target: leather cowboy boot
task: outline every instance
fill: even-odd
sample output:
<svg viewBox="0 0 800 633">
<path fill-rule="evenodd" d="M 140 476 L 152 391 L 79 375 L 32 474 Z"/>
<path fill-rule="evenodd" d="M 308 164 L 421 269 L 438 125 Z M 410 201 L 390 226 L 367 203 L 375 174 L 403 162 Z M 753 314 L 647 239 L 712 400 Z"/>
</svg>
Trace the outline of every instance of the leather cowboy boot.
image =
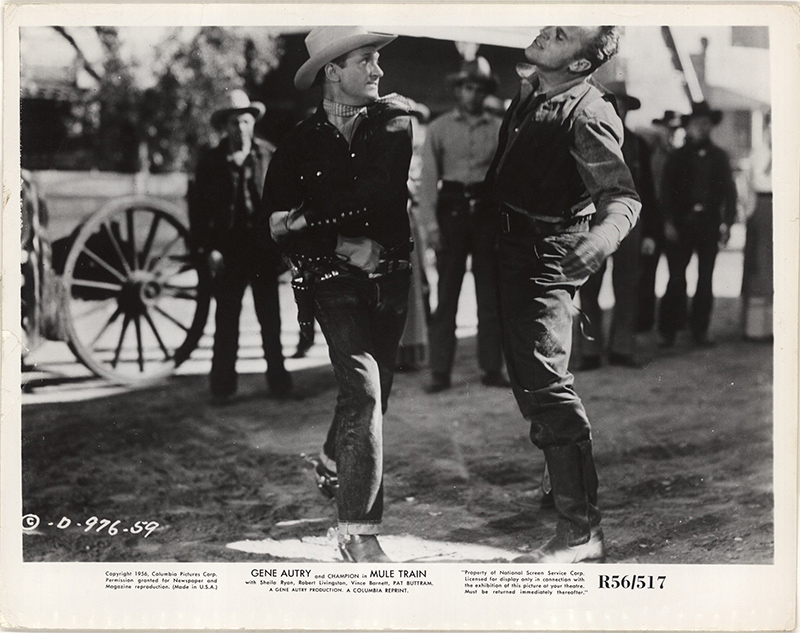
<svg viewBox="0 0 800 633">
<path fill-rule="evenodd" d="M 544 453 L 551 480 L 556 509 L 559 515 L 555 535 L 543 546 L 530 554 L 516 558 L 513 562 L 540 563 L 558 563 L 603 562 L 605 558 L 604 542 L 602 529 L 598 527 L 600 516 L 597 507 L 597 479 L 591 449 L 591 441 L 576 444 L 544 448 Z"/>
<path fill-rule="evenodd" d="M 340 534 L 338 538 L 338 547 L 345 561 L 350 562 L 368 562 L 372 563 L 383 562 L 392 562 L 382 549 L 375 535 L 344 535 Z"/>
</svg>

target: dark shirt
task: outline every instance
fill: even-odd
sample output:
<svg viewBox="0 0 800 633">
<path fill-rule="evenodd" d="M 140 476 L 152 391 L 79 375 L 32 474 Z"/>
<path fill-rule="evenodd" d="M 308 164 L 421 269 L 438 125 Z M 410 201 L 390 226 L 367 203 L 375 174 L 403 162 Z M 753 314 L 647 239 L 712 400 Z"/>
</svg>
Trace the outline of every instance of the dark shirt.
<svg viewBox="0 0 800 633">
<path fill-rule="evenodd" d="M 338 235 L 349 237 L 367 237 L 377 242 L 391 255 L 408 256 L 412 247 L 407 208 L 408 195 L 407 182 L 412 150 L 412 126 L 404 100 L 372 103 L 355 130 L 350 144 L 329 120 L 322 106 L 288 135 L 277 149 L 267 173 L 259 220 L 259 229 L 262 239 L 269 239 L 268 219 L 272 213 L 300 208 L 308 223 L 308 228 L 288 236 L 280 245 L 284 252 L 293 257 L 334 261 Z"/>
<path fill-rule="evenodd" d="M 531 81 L 523 79 L 522 88 L 510 106 L 503 123 L 498 150 L 487 178 L 496 202 L 545 221 L 557 222 L 595 213 L 602 219 L 609 213 L 623 214 L 628 220 L 631 228 L 636 222 L 640 208 L 639 198 L 622 154 L 623 125 L 612 103 L 594 86 L 583 77 L 548 92 L 538 93 L 539 79 L 535 74 Z"/>
<path fill-rule="evenodd" d="M 666 220 L 680 224 L 689 214 L 704 213 L 718 221 L 730 225 L 735 222 L 737 194 L 728 155 L 720 148 L 709 141 L 701 144 L 689 142 L 669 156 L 665 165 L 662 192 Z"/>
<path fill-rule="evenodd" d="M 228 142 L 225 136 L 217 146 L 207 151 L 200 157 L 189 195 L 189 214 L 192 233 L 199 247 L 205 251 L 217 250 L 226 255 L 257 247 L 254 237 L 255 214 L 259 206 L 265 175 L 275 147 L 260 139 L 253 139 L 250 152 L 240 167 L 228 156 Z"/>
</svg>

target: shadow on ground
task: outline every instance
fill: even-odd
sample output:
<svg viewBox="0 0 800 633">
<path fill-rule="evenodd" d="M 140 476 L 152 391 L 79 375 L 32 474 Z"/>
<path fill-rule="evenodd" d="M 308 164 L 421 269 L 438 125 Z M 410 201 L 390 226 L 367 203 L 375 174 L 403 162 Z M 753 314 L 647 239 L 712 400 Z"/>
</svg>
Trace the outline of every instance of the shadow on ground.
<svg viewBox="0 0 800 633">
<path fill-rule="evenodd" d="M 32 405 L 23 408 L 23 513 L 37 515 L 40 524 L 24 535 L 24 558 L 29 561 L 223 561 L 290 560 L 305 557 L 275 550 L 245 551 L 228 547 L 231 543 L 305 539 L 317 543 L 335 523 L 334 507 L 317 492 L 300 453 L 318 450 L 330 419 L 337 389 L 328 366 L 295 372 L 296 383 L 305 396 L 302 400 L 270 400 L 262 375 L 241 375 L 239 397 L 226 407 L 210 406 L 205 376 L 175 377 L 161 385 L 84 402 Z M 719 300 L 715 312 L 717 347 L 697 350 L 681 339 L 670 353 L 657 353 L 652 338 L 642 344 L 651 356 L 646 369 L 611 368 L 576 374 L 576 384 L 592 420 L 610 562 L 690 563 L 771 563 L 773 555 L 772 398 L 772 346 L 742 341 L 737 333 L 738 300 Z M 423 393 L 426 372 L 399 373 L 385 425 L 386 534 L 514 552 L 527 551 L 549 536 L 556 515 L 538 508 L 537 488 L 543 464 L 541 454 L 527 441 L 527 431 L 509 391 L 479 385 L 474 339 L 461 339 L 453 389 L 433 397 Z"/>
</svg>

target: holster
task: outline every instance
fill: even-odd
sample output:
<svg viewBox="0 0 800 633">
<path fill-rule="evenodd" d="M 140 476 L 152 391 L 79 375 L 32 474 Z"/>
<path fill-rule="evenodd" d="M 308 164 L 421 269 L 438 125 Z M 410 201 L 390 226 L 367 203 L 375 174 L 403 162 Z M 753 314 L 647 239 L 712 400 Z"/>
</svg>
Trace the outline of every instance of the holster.
<svg viewBox="0 0 800 633">
<path fill-rule="evenodd" d="M 314 332 L 314 291 L 319 275 L 309 267 L 294 262 L 289 257 L 283 256 L 288 264 L 292 273 L 291 285 L 297 307 L 297 316 L 301 337 L 309 341 L 313 340 Z"/>
</svg>

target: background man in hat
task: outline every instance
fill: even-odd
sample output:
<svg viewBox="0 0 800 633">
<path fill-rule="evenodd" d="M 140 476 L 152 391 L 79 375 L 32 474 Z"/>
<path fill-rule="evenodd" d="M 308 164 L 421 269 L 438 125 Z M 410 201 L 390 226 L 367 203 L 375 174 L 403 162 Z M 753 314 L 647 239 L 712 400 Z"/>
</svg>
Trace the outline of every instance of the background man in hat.
<svg viewBox="0 0 800 633">
<path fill-rule="evenodd" d="M 281 329 L 278 282 L 280 256 L 277 248 L 265 248 L 257 242 L 254 232 L 256 214 L 263 191 L 264 179 L 274 147 L 254 136 L 255 123 L 265 112 L 264 104 L 252 101 L 239 89 L 226 92 L 219 109 L 212 114 L 211 123 L 224 134 L 217 146 L 207 152 L 199 159 L 189 199 L 191 227 L 199 245 L 206 252 L 213 274 L 213 293 L 216 300 L 215 329 L 210 386 L 211 393 L 218 402 L 227 401 L 237 390 L 236 362 L 238 349 L 239 323 L 243 296 L 247 285 L 251 286 L 256 313 L 261 329 L 262 344 L 267 366 L 266 378 L 271 394 L 283 398 L 292 392 L 292 378 L 285 368 L 280 337 Z"/>
<path fill-rule="evenodd" d="M 689 323 L 694 343 L 701 346 L 713 345 L 708 335 L 713 299 L 712 280 L 716 257 L 720 246 L 726 244 L 730 234 L 730 227 L 736 219 L 737 194 L 728 155 L 710 140 L 711 129 L 721 121 L 722 113 L 703 102 L 693 105 L 692 113 L 683 117 L 682 123 L 686 130 L 686 144 L 671 155 L 666 163 L 662 188 L 665 219 L 665 246 L 669 268 L 669 283 L 660 304 L 659 327 L 663 346 L 669 347 L 674 344 L 677 331 L 684 327 L 687 317 L 687 294 L 686 269 L 693 253 L 698 255 L 698 277 Z"/>
<path fill-rule="evenodd" d="M 485 98 L 496 90 L 497 84 L 486 58 L 478 57 L 472 61 L 464 62 L 459 72 L 448 77 L 455 87 L 457 107 L 430 123 L 423 151 L 423 169 L 420 187 L 420 212 L 430 245 L 435 251 L 438 276 L 438 304 L 430 323 L 430 365 L 432 380 L 426 390 L 433 394 L 449 388 L 456 346 L 456 319 L 459 299 L 467 258 L 471 253 L 478 312 L 478 363 L 482 373 L 481 382 L 488 386 L 509 386 L 502 372 L 502 343 L 498 305 L 496 240 L 498 229 L 495 218 L 489 213 L 483 180 L 496 150 L 498 135 L 502 120 L 484 109 Z"/>
<path fill-rule="evenodd" d="M 268 170 L 261 219 L 268 222 L 273 239 L 279 242 L 294 266 L 294 285 L 301 327 L 308 327 L 315 316 L 326 338 L 339 390 L 334 416 L 316 470 L 326 476 L 326 486 L 338 475 L 337 506 L 340 551 L 346 560 L 372 562 L 388 561 L 377 540 L 383 513 L 383 462 L 382 423 L 393 381 L 395 363 L 407 313 L 412 242 L 407 211 L 408 196 L 407 183 L 412 152 L 412 129 L 408 106 L 397 95 L 379 98 L 379 83 L 383 73 L 379 63 L 379 50 L 395 38 L 358 27 L 328 26 L 314 28 L 305 40 L 310 57 L 295 74 L 295 86 L 302 91 L 321 84 L 324 99 L 314 114 L 296 127 L 278 148 Z"/>
<path fill-rule="evenodd" d="M 614 302 L 608 349 L 608 362 L 613 365 L 635 368 L 641 367 L 641 361 L 636 354 L 636 335 L 638 328 L 638 303 L 640 273 L 641 247 L 644 239 L 654 240 L 660 230 L 651 169 L 649 148 L 641 137 L 628 128 L 624 126 L 623 156 L 631 174 L 642 204 L 639 221 L 613 254 L 613 266 L 612 275 Z M 606 349 L 604 338 L 603 313 L 598 301 L 607 265 L 604 261 L 600 269 L 589 278 L 580 290 L 581 308 L 590 321 L 591 338 L 579 335 L 576 340 L 576 347 L 580 354 L 576 369 L 591 370 L 601 367 Z M 628 95 L 624 84 L 614 83 L 606 86 L 615 96 L 619 113 L 624 125 L 628 113 L 641 107 L 641 102 L 635 97 Z"/>
<path fill-rule="evenodd" d="M 664 236 L 663 231 L 664 221 L 662 197 L 662 187 L 664 167 L 667 159 L 675 150 L 683 145 L 685 132 L 681 125 L 681 116 L 673 110 L 666 110 L 662 117 L 651 121 L 655 132 L 650 147 L 652 172 L 656 203 L 647 217 L 642 219 L 650 229 L 644 228 L 641 247 L 639 292 L 638 301 L 638 332 L 650 332 L 655 324 L 656 308 L 656 293 L 655 286 L 657 270 L 663 249 Z"/>
<path fill-rule="evenodd" d="M 517 559 L 521 562 L 554 563 L 598 562 L 606 557 L 598 503 L 598 482 L 593 458 L 591 426 L 568 369 L 572 337 L 572 301 L 581 284 L 596 271 L 636 224 L 641 204 L 622 154 L 623 125 L 612 103 L 588 80 L 594 71 L 618 52 L 618 27 L 547 26 L 524 52 L 530 64 L 517 66 L 521 77 L 520 91 L 510 105 L 501 130 L 498 151 L 487 176 L 501 223 L 499 254 L 501 308 L 505 357 L 515 397 L 523 417 L 530 423 L 530 440 L 544 452 L 558 518 L 556 533 L 543 547 Z"/>
</svg>

